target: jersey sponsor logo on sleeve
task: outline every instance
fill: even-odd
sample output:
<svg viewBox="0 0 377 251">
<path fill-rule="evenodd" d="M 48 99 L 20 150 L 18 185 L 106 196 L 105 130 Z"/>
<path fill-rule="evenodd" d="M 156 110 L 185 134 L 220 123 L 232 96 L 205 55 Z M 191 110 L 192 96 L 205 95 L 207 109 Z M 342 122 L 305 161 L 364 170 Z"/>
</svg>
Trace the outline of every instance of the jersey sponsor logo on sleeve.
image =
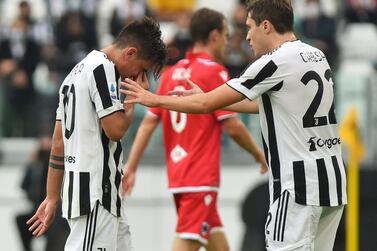
<svg viewBox="0 0 377 251">
<path fill-rule="evenodd" d="M 117 98 L 116 88 L 114 84 L 111 84 L 110 91 L 111 91 L 110 95 L 111 99 L 116 100 Z"/>
<path fill-rule="evenodd" d="M 309 139 L 307 142 L 309 145 L 309 151 L 316 151 L 318 147 L 319 148 L 326 147 L 329 149 L 336 145 L 340 145 L 341 141 L 339 137 L 337 138 L 330 138 L 326 139 L 318 138 L 315 136 L 314 136 L 310 138 Z"/>
</svg>

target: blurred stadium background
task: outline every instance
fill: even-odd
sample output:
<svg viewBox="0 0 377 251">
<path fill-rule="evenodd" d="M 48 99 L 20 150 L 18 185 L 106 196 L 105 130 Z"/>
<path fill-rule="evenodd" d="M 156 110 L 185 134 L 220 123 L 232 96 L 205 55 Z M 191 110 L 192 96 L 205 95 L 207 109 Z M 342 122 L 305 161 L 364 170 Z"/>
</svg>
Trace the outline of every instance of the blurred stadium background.
<svg viewBox="0 0 377 251">
<path fill-rule="evenodd" d="M 101 47 L 111 42 L 114 36 L 124 24 L 133 19 L 149 14 L 160 21 L 165 41 L 169 46 L 169 64 L 173 64 L 183 56 L 183 51 L 190 46 L 190 38 L 187 30 L 191 12 L 200 7 L 207 7 L 221 11 L 228 18 L 231 28 L 230 39 L 224 64 L 228 67 L 232 76 L 237 76 L 247 64 L 254 60 L 251 52 L 244 40 L 246 32 L 243 24 L 246 13 L 241 1 L 236 0 L 31 0 L 23 2 L 16 0 L 0 0 L 0 193 L 0 250 L 19 251 L 24 250 L 16 222 L 16 216 L 29 213 L 41 197 L 44 173 L 42 168 L 49 145 L 48 138 L 51 136 L 58 99 L 57 92 L 62 80 L 74 64 L 80 60 L 92 49 Z M 360 210 L 360 250 L 370 251 L 376 249 L 377 219 L 377 193 L 374 185 L 377 180 L 377 0 L 293 0 L 296 17 L 295 23 L 297 35 L 301 40 L 311 43 L 324 51 L 335 73 L 336 111 L 340 122 L 352 105 L 356 107 L 358 114 L 358 123 L 362 139 L 367 151 L 361 163 Z M 222 187 L 220 191 L 219 207 L 232 250 L 246 251 L 263 250 L 263 229 L 265 208 L 267 204 L 266 185 L 267 177 L 260 175 L 253 159 L 224 136 L 223 140 L 222 175 Z M 166 186 L 161 129 L 153 138 L 140 168 L 134 193 L 127 201 L 128 215 L 132 231 L 135 250 L 169 250 L 173 237 L 175 221 L 175 210 Z M 133 126 L 127 133 L 123 142 L 126 156 L 138 126 L 145 112 L 145 108 L 138 105 Z M 240 115 L 256 139 L 260 142 L 258 115 Z M 59 250 L 47 245 L 49 241 L 56 244 L 51 236 L 32 241 L 32 250 Z M 335 250 L 344 250 L 344 224 L 342 224 Z"/>
</svg>

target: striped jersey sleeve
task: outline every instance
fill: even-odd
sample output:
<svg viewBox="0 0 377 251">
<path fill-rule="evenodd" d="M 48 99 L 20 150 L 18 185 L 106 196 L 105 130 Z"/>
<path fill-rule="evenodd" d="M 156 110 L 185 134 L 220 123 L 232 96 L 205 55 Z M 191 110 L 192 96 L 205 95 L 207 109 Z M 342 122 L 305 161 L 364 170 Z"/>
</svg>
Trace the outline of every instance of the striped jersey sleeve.
<svg viewBox="0 0 377 251">
<path fill-rule="evenodd" d="M 271 89 L 280 84 L 283 79 L 283 74 L 276 74 L 278 70 L 278 67 L 274 61 L 270 59 L 265 58 L 261 58 L 249 66 L 245 71 L 239 78 L 231 79 L 227 83 L 230 87 L 243 94 L 248 99 L 252 100 Z"/>
<path fill-rule="evenodd" d="M 98 65 L 93 71 L 89 79 L 89 87 L 91 99 L 94 105 L 99 118 L 102 118 L 111 114 L 115 112 L 124 110 L 123 105 L 120 100 L 119 95 L 119 88 L 118 84 L 119 74 L 113 64 L 109 62 Z"/>
</svg>

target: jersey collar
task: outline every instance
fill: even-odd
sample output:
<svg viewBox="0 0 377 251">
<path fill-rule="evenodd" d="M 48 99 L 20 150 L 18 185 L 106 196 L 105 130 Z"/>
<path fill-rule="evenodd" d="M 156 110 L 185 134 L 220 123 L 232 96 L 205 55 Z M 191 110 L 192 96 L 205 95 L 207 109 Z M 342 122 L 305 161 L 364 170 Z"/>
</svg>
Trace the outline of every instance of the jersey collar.
<svg viewBox="0 0 377 251">
<path fill-rule="evenodd" d="M 213 61 L 213 57 L 209 55 L 210 54 L 204 52 L 194 53 L 190 51 L 188 52 L 186 52 L 186 59 L 190 60 L 190 61 L 198 58 L 205 59 L 209 59 L 209 60 Z"/>
</svg>

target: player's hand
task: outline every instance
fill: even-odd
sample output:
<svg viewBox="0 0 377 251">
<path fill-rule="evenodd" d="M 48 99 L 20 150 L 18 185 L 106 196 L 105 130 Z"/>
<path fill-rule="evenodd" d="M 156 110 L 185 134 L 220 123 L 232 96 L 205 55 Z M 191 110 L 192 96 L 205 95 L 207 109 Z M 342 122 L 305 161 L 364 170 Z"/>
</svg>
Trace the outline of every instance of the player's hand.
<svg viewBox="0 0 377 251">
<path fill-rule="evenodd" d="M 44 234 L 50 226 L 54 220 L 56 211 L 57 203 L 47 199 L 45 199 L 40 205 L 36 212 L 36 213 L 25 223 L 30 226 L 28 230 L 31 231 L 34 236 L 38 237 Z"/>
<path fill-rule="evenodd" d="M 120 92 L 126 95 L 130 95 L 134 98 L 124 100 L 124 104 L 132 104 L 139 103 L 145 105 L 145 106 L 154 107 L 158 106 L 159 102 L 159 96 L 152 93 L 146 90 L 141 86 L 142 82 L 139 77 L 134 81 L 128 78 L 126 78 L 123 83 L 122 81 L 121 85 L 127 89 L 120 89 Z M 140 85 L 138 82 L 136 81 L 140 81 Z"/>
<path fill-rule="evenodd" d="M 268 172 L 268 167 L 266 161 L 263 161 L 261 164 L 260 169 L 260 173 L 263 174 Z"/>
<path fill-rule="evenodd" d="M 186 79 L 186 81 L 189 85 L 192 88 L 188 90 L 174 90 L 168 91 L 168 95 L 186 96 L 197 94 L 204 93 L 201 88 L 189 79 Z"/>
<path fill-rule="evenodd" d="M 136 177 L 136 173 L 134 172 L 129 171 L 129 170 L 126 165 L 124 169 L 124 175 L 122 179 L 122 188 L 123 196 L 126 195 L 128 196 L 131 195 L 135 182 Z"/>
</svg>

